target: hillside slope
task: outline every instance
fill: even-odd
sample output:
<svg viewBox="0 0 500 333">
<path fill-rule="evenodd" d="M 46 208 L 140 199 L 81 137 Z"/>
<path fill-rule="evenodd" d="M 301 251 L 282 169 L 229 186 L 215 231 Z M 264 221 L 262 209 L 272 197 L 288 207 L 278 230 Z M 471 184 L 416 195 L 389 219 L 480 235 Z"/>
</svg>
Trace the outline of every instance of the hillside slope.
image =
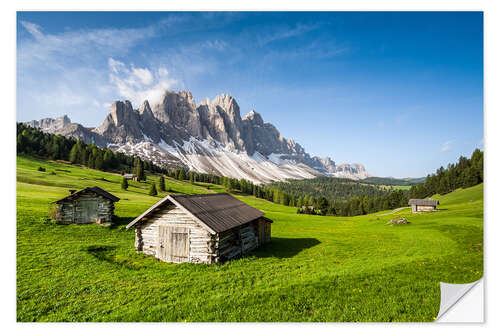
<svg viewBox="0 0 500 333">
<path fill-rule="evenodd" d="M 272 243 L 244 258 L 219 265 L 170 264 L 134 252 L 134 231 L 125 231 L 123 226 L 160 198 L 147 195 L 147 184 L 131 182 L 130 191 L 123 191 L 119 184 L 120 176 L 59 163 L 17 157 L 17 321 L 434 321 L 439 309 L 439 282 L 460 283 L 475 281 L 483 275 L 483 185 L 454 192 L 439 198 L 443 211 L 423 214 L 402 213 L 412 224 L 404 226 L 387 226 L 388 217 L 378 217 L 374 214 L 349 218 L 297 215 L 294 208 L 275 204 L 249 196 L 236 196 L 264 212 L 272 220 Z M 67 194 L 69 189 L 97 185 L 121 198 L 116 206 L 117 224 L 107 228 L 96 225 L 58 225 L 46 220 L 49 203 Z M 166 184 L 174 190 L 185 193 L 207 193 L 221 188 L 212 185 L 208 191 L 205 184 L 192 184 L 169 179 Z M 47 168 L 45 173 L 37 171 L 38 165 Z M 157 178 L 149 175 L 149 181 Z"/>
</svg>

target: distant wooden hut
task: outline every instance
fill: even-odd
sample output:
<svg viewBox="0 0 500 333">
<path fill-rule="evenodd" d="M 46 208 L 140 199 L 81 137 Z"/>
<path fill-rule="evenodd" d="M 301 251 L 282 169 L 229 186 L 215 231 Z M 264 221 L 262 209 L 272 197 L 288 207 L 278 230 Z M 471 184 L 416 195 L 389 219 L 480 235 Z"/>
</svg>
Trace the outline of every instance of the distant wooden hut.
<svg viewBox="0 0 500 333">
<path fill-rule="evenodd" d="M 222 261 L 236 257 L 253 250 L 259 246 L 271 241 L 271 220 L 264 217 L 262 212 L 225 193 L 200 195 L 168 195 L 151 207 L 129 224 L 127 228 L 134 226 L 136 235 L 135 240 L 136 250 L 155 257 L 162 261 L 178 263 L 184 262 L 201 263 L 209 263 Z"/>
<path fill-rule="evenodd" d="M 88 187 L 79 191 L 70 190 L 70 195 L 61 199 L 56 201 L 57 206 L 56 211 L 56 220 L 65 223 L 87 224 L 97 222 L 111 222 L 114 211 L 114 203 L 120 199 L 98 187 Z"/>
<path fill-rule="evenodd" d="M 128 180 L 132 180 L 137 181 L 137 177 L 133 174 L 124 174 L 123 177 L 124 178 Z"/>
<path fill-rule="evenodd" d="M 424 211 L 432 211 L 436 210 L 436 206 L 440 203 L 438 202 L 440 201 L 431 199 L 426 200 L 422 199 L 409 199 L 409 204 L 412 208 L 412 212 L 414 213 Z"/>
</svg>

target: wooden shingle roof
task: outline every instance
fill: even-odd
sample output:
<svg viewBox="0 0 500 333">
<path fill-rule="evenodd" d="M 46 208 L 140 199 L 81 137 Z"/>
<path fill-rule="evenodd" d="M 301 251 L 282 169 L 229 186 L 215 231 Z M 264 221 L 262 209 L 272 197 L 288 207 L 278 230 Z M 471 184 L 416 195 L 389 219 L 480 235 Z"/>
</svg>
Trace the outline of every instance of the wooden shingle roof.
<svg viewBox="0 0 500 333">
<path fill-rule="evenodd" d="M 120 200 L 119 198 L 104 190 L 96 186 L 94 187 L 88 187 L 79 191 L 73 193 L 68 196 L 58 200 L 54 202 L 56 203 L 60 203 L 59 202 L 68 200 L 72 200 L 76 198 L 82 194 L 86 193 L 90 191 L 109 199 L 114 202 L 116 202 Z"/>
<path fill-rule="evenodd" d="M 265 214 L 257 209 L 250 206 L 230 195 L 225 193 L 218 193 L 214 194 L 190 195 L 170 195 L 164 198 L 151 207 L 126 226 L 129 228 L 151 213 L 156 208 L 160 206 L 168 200 L 177 206 L 182 208 L 208 227 L 212 232 L 222 232 L 244 224 L 263 216 Z"/>
<path fill-rule="evenodd" d="M 424 205 L 431 206 L 435 206 L 439 204 L 439 202 L 438 200 L 430 199 L 410 199 L 409 201 L 409 205 L 421 205 L 426 206 Z"/>
</svg>

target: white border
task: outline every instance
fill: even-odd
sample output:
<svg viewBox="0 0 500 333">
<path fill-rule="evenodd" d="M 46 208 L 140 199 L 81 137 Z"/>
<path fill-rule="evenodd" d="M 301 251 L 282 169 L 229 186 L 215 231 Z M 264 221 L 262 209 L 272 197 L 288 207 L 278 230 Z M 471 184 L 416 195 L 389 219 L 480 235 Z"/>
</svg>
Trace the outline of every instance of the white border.
<svg viewBox="0 0 500 333">
<path fill-rule="evenodd" d="M 234 1 L 183 1 L 171 3 L 145 0 L 137 1 L 124 0 L 102 1 L 92 0 L 71 2 L 59 0 L 33 1 L 33 0 L 12 2 L 4 1 L 0 13 L 2 27 L 1 31 L 3 45 L 1 66 L 2 80 L 2 119 L 0 133 L 2 137 L 2 153 L 5 159 L 1 165 L 3 179 L 1 197 L 4 216 L 2 220 L 4 236 L 1 244 L 4 257 L 1 277 L 2 295 L 1 309 L 2 327 L 6 331 L 26 331 L 31 330 L 55 332 L 99 330 L 114 331 L 134 331 L 146 329 L 157 329 L 219 331 L 251 331 L 266 329 L 283 329 L 300 332 L 306 329 L 312 329 L 329 332 L 333 329 L 341 328 L 346 331 L 361 329 L 377 330 L 433 330 L 474 331 L 478 329 L 498 327 L 499 319 L 498 313 L 499 307 L 498 300 L 500 280 L 498 274 L 499 268 L 497 256 L 500 242 L 496 240 L 500 234 L 500 220 L 498 210 L 488 210 L 490 203 L 495 201 L 500 183 L 497 169 L 499 164 L 498 149 L 500 130 L 499 114 L 500 110 L 498 97 L 500 93 L 499 66 L 500 57 L 499 46 L 500 18 L 498 6 L 499 1 L 451 1 L 439 0 L 401 1 L 392 0 L 327 2 L 315 0 L 301 1 L 284 1 L 256 0 L 238 4 Z M 139 327 L 140 324 L 16 324 L 15 281 L 15 146 L 15 107 L 16 51 L 15 44 L 16 10 L 374 10 L 378 11 L 387 10 L 485 10 L 485 84 L 484 88 L 485 104 L 485 171 L 487 182 L 485 186 L 485 242 L 486 308 L 485 325 L 421 324 L 291 324 L 253 324 L 228 325 L 216 324 L 196 324 L 192 325 L 172 324 L 168 327 Z"/>
</svg>

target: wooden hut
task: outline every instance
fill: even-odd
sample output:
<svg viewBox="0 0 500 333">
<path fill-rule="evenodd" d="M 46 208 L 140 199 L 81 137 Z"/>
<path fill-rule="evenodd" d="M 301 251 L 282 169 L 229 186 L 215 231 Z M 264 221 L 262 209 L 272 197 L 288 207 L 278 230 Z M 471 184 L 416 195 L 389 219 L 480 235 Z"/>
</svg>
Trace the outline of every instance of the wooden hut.
<svg viewBox="0 0 500 333">
<path fill-rule="evenodd" d="M 61 199 L 56 201 L 57 206 L 56 211 L 56 219 L 61 222 L 67 223 L 86 224 L 97 222 L 111 222 L 114 211 L 114 203 L 120 199 L 98 187 L 88 187 L 79 191 L 70 190 L 70 195 Z"/>
<path fill-rule="evenodd" d="M 271 225 L 272 221 L 264 217 L 262 212 L 225 193 L 199 195 L 170 195 L 165 197 L 128 224 L 126 228 L 135 227 L 135 246 L 136 250 L 155 257 L 162 261 L 178 263 L 184 262 L 205 263 L 219 262 L 239 256 L 252 250 L 263 244 L 270 242 Z"/>
<path fill-rule="evenodd" d="M 409 199 L 409 204 L 412 208 L 412 212 L 414 213 L 424 211 L 436 211 L 436 206 L 440 203 L 438 202 L 440 201 L 431 199 L 427 200 L 421 199 Z"/>
</svg>

